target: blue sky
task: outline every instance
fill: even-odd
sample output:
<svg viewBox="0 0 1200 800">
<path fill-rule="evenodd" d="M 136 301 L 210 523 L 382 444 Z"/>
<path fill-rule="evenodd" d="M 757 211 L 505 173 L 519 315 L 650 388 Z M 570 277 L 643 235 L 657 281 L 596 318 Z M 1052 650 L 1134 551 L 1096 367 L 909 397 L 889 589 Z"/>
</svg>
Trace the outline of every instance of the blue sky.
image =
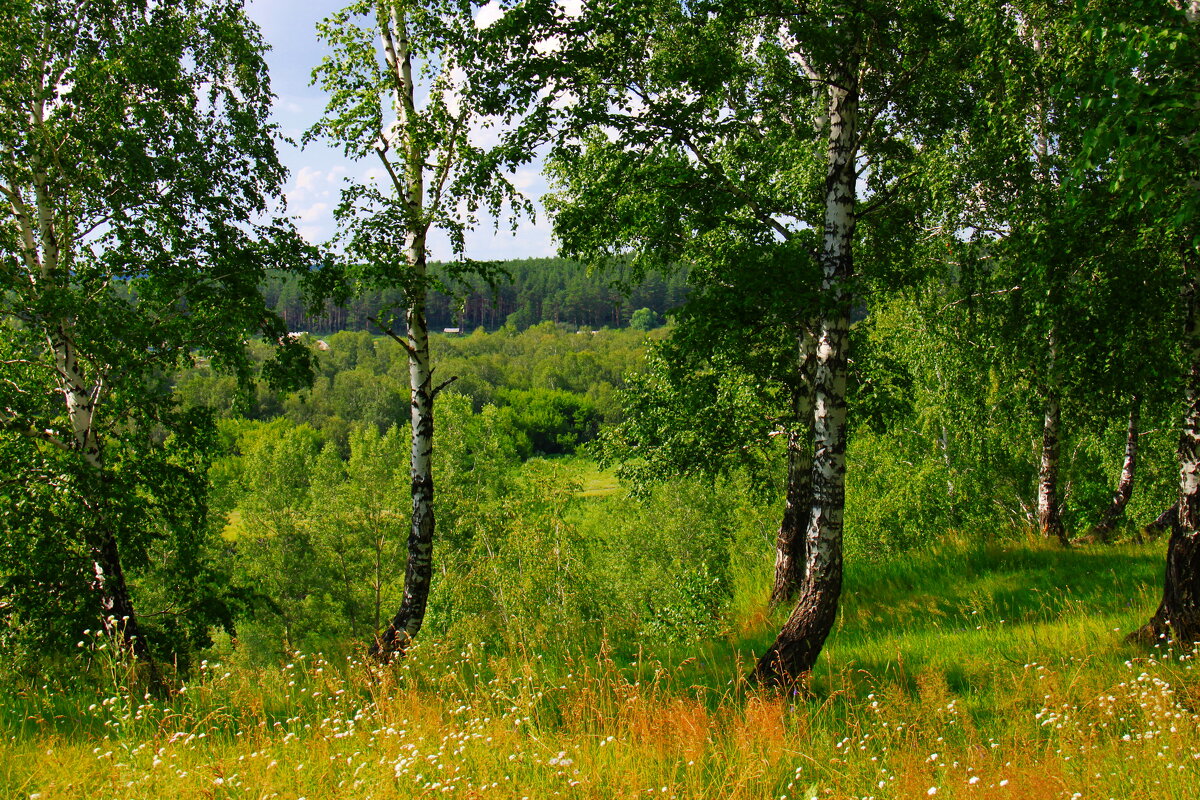
<svg viewBox="0 0 1200 800">
<path fill-rule="evenodd" d="M 267 54 L 273 90 L 277 96 L 274 116 L 286 135 L 298 143 L 304 131 L 318 119 L 326 101 L 320 90 L 308 85 L 310 74 L 325 52 L 314 31 L 317 22 L 345 5 L 347 0 L 248 0 L 247 13 L 260 26 L 271 49 Z M 301 232 L 313 243 L 325 242 L 334 232 L 332 212 L 346 178 L 367 178 L 378 171 L 372 163 L 350 161 L 334 150 L 315 142 L 302 149 L 282 143 L 280 153 L 291 174 L 287 189 L 288 213 L 296 218 Z M 525 221 L 514 236 L 506 226 L 496 233 L 491 220 L 481 221 L 480 228 L 467 236 L 467 256 L 478 259 L 503 259 L 554 255 L 548 224 L 539 204 L 536 225 Z M 537 163 L 512 175 L 515 185 L 536 201 L 547 189 Z M 430 245 L 432 259 L 446 259 L 452 254 L 444 237 L 432 236 Z"/>
</svg>

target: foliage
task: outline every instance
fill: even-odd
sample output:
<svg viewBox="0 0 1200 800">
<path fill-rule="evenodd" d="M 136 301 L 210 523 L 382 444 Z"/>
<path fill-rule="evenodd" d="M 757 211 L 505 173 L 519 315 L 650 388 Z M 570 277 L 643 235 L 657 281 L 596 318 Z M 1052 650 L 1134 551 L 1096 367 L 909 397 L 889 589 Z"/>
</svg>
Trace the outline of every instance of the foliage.
<svg viewBox="0 0 1200 800">
<path fill-rule="evenodd" d="M 639 330 L 648 331 L 660 325 L 662 320 L 655 311 L 649 308 L 641 308 L 634 312 L 630 320 L 630 327 Z"/>
<path fill-rule="evenodd" d="M 614 421 L 624 414 L 616 394 L 643 359 L 646 343 L 661 335 L 628 330 L 618 331 L 576 332 L 547 321 L 519 333 L 513 328 L 489 334 L 481 330 L 467 336 L 433 335 L 431 349 L 445 375 L 456 377 L 451 389 L 470 398 L 476 410 L 492 404 L 505 409 L 535 443 L 521 446 L 524 453 L 568 453 L 596 436 L 598 421 Z M 351 427 L 368 423 L 383 432 L 393 425 L 407 426 L 409 413 L 407 355 L 395 341 L 363 332 L 344 331 L 322 340 L 305 340 L 313 348 L 317 375 L 310 389 L 285 393 L 259 386 L 245 405 L 240 405 L 235 383 L 203 363 L 176 373 L 176 394 L 186 407 L 209 407 L 222 417 L 242 411 L 250 418 L 264 420 L 284 417 L 296 423 L 307 423 L 328 435 L 345 455 Z"/>
<path fill-rule="evenodd" d="M 0 438 L 12 461 L 5 479 L 17 502 L 5 507 L 1 608 L 44 647 L 71 640 L 80 627 L 82 592 L 90 590 L 92 626 L 107 612 L 128 617 L 125 631 L 169 653 L 207 642 L 207 626 L 228 620 L 220 605 L 221 581 L 206 568 L 211 544 L 202 540 L 208 438 L 204 413 L 179 413 L 163 375 L 200 357 L 244 379 L 249 372 L 244 340 L 261 332 L 272 345 L 261 371 L 279 385 L 297 386 L 308 377 L 309 353 L 284 336 L 286 330 L 256 289 L 268 272 L 306 267 L 311 256 L 286 219 L 271 219 L 286 176 L 274 150 L 276 132 L 268 120 L 272 96 L 261 54 L 266 45 L 237 2 L 195 0 L 169 4 L 100 0 L 69 4 L 48 1 L 4 3 L 0 63 L 5 79 L 0 99 L 0 353 Z M 156 621 L 141 633 L 132 609 L 144 603 Z M 121 561 L 132 576 L 135 604 L 121 571 Z"/>
</svg>

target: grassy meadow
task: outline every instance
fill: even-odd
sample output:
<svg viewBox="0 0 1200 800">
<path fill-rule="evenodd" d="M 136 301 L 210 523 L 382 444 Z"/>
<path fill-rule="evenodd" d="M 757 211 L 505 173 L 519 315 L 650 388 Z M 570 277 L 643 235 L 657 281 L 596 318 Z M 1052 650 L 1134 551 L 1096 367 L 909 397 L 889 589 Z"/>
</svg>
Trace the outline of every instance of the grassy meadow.
<svg viewBox="0 0 1200 800">
<path fill-rule="evenodd" d="M 99 636 L 86 637 L 92 670 L 74 681 L 7 682 L 0 694 L 0 796 L 19 798 L 340 798 L 481 797 L 678 798 L 1192 798 L 1200 775 L 1200 686 L 1190 657 L 1123 644 L 1123 636 L 1154 610 L 1163 544 L 1077 547 L 1067 552 L 1035 542 L 984 546 L 959 541 L 877 562 L 850 561 L 840 621 L 807 688 L 784 696 L 756 691 L 740 679 L 781 618 L 762 607 L 738 612 L 726 634 L 701 643 L 624 658 L 601 646 L 585 652 L 561 643 L 505 651 L 426 639 L 405 660 L 380 670 L 355 654 L 297 653 L 284 665 L 265 667 L 240 662 L 237 652 L 219 645 L 169 699 L 129 690 L 129 676 Z"/>
</svg>

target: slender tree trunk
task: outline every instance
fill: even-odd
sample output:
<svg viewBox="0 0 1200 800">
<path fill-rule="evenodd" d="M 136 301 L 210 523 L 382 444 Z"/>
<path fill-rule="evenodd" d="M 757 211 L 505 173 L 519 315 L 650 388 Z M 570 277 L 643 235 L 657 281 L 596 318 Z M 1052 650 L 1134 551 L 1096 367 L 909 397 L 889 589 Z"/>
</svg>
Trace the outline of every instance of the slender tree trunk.
<svg viewBox="0 0 1200 800">
<path fill-rule="evenodd" d="M 1061 404 L 1059 396 L 1059 388 L 1055 376 L 1057 353 L 1056 333 L 1052 330 L 1049 337 L 1048 352 L 1048 377 L 1045 392 L 1045 407 L 1037 497 L 1037 510 L 1039 527 L 1044 537 L 1057 539 L 1062 545 L 1068 545 L 1069 541 L 1061 517 L 1061 506 L 1058 492 L 1060 459 Z"/>
<path fill-rule="evenodd" d="M 807 325 L 799 338 L 800 386 L 795 390 L 793 402 L 794 419 L 788 432 L 787 453 L 787 480 L 784 510 L 777 537 L 774 580 L 770 600 L 772 606 L 793 601 L 803 580 L 807 557 L 807 532 L 812 502 L 812 459 L 807 443 L 812 437 L 813 394 L 812 383 L 815 366 L 815 340 L 810 329 Z"/>
<path fill-rule="evenodd" d="M 1061 406 L 1056 394 L 1051 394 L 1046 400 L 1043 430 L 1041 460 L 1039 472 L 1037 513 L 1040 531 L 1048 538 L 1054 538 L 1064 545 L 1070 544 L 1061 518 L 1058 490 L 1060 443 Z"/>
<path fill-rule="evenodd" d="M 98 597 L 101 615 L 105 628 L 110 636 L 119 637 L 126 651 L 143 661 L 150 662 L 150 653 L 138 621 L 121 562 L 117 537 L 111 525 L 109 516 L 101 510 L 91 530 L 89 537 L 89 551 L 93 566 L 93 578 L 92 587 Z M 156 674 L 151 664 L 151 678 L 156 681 Z M 102 506 L 106 503 L 102 498 L 98 503 Z"/>
<path fill-rule="evenodd" d="M 410 461 L 412 509 L 403 597 L 400 608 L 372 651 L 386 660 L 392 653 L 403 651 L 419 631 L 423 623 L 432 577 L 432 555 L 435 523 L 433 503 L 434 493 L 432 462 L 434 427 L 433 405 L 435 392 L 432 382 L 428 334 L 425 316 L 425 293 L 423 289 L 412 298 L 407 312 L 412 442 Z M 426 270 L 424 237 L 415 237 L 410 251 L 411 267 L 423 278 Z"/>
<path fill-rule="evenodd" d="M 1186 272 L 1183 295 L 1185 315 L 1182 343 L 1189 365 L 1184 390 L 1184 404 L 1179 445 L 1179 491 L 1177 511 L 1168 545 L 1162 600 L 1151 620 L 1131 637 L 1150 642 L 1172 635 L 1176 641 L 1188 646 L 1200 641 L 1200 253 L 1194 245 L 1196 230 L 1192 229 L 1183 236 L 1183 265 Z M 1200 24 L 1200 0 L 1190 0 L 1184 8 L 1187 21 L 1193 25 Z"/>
<path fill-rule="evenodd" d="M 806 539 L 808 515 L 812 504 L 811 481 L 812 462 L 808 455 L 804 434 L 798 430 L 788 431 L 787 453 L 787 484 L 785 492 L 785 505 L 777 536 L 774 578 L 770 600 L 772 606 L 793 601 L 803 579 L 807 552 Z"/>
<path fill-rule="evenodd" d="M 425 177 L 427 154 L 422 142 L 403 128 L 416 118 L 416 93 L 407 21 L 403 10 L 395 4 L 378 4 L 375 9 L 386 61 L 394 87 L 401 133 L 398 138 L 403 154 L 403 177 L 388 169 L 397 191 L 407 204 L 409 229 L 405 243 L 407 267 L 413 276 L 406 290 L 406 339 L 402 341 L 409 358 L 412 445 L 410 459 L 412 509 L 403 595 L 399 610 L 371 648 L 371 653 L 385 662 L 394 653 L 404 651 L 423 625 L 432 576 L 432 555 L 435 525 L 432 462 L 434 427 L 433 405 L 436 392 L 432 380 L 426 311 L 427 299 L 426 237 L 429 221 L 426 216 Z"/>
<path fill-rule="evenodd" d="M 814 385 L 812 504 L 808 523 L 806 569 L 796 605 L 777 638 L 757 662 L 752 678 L 769 685 L 787 685 L 811 670 L 836 619 L 842 583 L 842 546 L 845 472 L 846 394 L 850 298 L 846 284 L 853 275 L 852 243 L 855 225 L 857 126 L 858 121 L 857 66 L 852 65 L 830 83 L 825 220 L 821 258 L 826 305 L 817 337 Z"/>
<path fill-rule="evenodd" d="M 108 480 L 105 474 L 101 444 L 96 429 L 96 407 L 103 385 L 88 379 L 78 358 L 69 321 L 63 321 L 49 341 L 56 358 L 59 388 L 65 399 L 67 416 L 71 426 L 73 448 L 80 454 L 89 472 L 85 501 L 94 518 L 86 536 L 93 573 L 92 588 L 96 596 L 101 620 L 110 636 L 119 636 L 126 650 L 141 659 L 148 659 L 149 652 L 141 631 L 121 562 L 117 534 L 113 526 L 113 515 L 108 507 Z"/>
<path fill-rule="evenodd" d="M 1184 403 L 1179 450 L 1179 499 L 1168 547 L 1162 600 L 1151 620 L 1131 637 L 1148 643 L 1169 637 L 1188 647 L 1200 640 L 1200 288 L 1195 277 L 1200 271 L 1195 252 L 1185 255 L 1189 276 L 1184 294 L 1186 311 L 1183 343 L 1187 353 L 1189 368 L 1185 384 Z"/>
<path fill-rule="evenodd" d="M 377 537 L 375 543 L 374 583 L 372 587 L 374 596 L 373 613 L 373 623 L 372 630 L 376 632 L 380 630 L 382 614 L 383 559 L 384 550 L 386 543 L 377 530 Z"/>
<path fill-rule="evenodd" d="M 1138 449 L 1141 399 L 1139 395 L 1134 395 L 1131 400 L 1127 430 L 1124 460 L 1119 479 L 1110 504 L 1101 515 L 1101 519 L 1095 529 L 1097 536 L 1102 539 L 1106 538 L 1115 527 L 1118 520 L 1123 514 L 1133 492 Z"/>
</svg>

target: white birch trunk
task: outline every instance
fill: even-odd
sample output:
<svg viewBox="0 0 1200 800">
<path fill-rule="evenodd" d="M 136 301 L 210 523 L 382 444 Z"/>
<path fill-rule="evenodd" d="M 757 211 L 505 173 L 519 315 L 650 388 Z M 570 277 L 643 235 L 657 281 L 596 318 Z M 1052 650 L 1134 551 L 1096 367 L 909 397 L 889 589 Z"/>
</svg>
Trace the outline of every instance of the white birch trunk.
<svg viewBox="0 0 1200 800">
<path fill-rule="evenodd" d="M 1061 407 L 1056 386 L 1049 386 L 1046 391 L 1037 498 L 1037 511 L 1040 530 L 1044 536 L 1055 539 L 1066 546 L 1069 542 L 1061 517 L 1058 489 L 1060 465 L 1060 441 Z M 1053 359 L 1053 345 L 1051 345 L 1051 359 Z"/>
<path fill-rule="evenodd" d="M 1115 527 L 1133 494 L 1139 444 L 1139 433 L 1141 398 L 1135 395 L 1131 400 L 1127 426 L 1127 431 L 1123 463 L 1118 482 L 1109 506 L 1104 510 L 1095 532 L 1101 538 L 1105 538 Z"/>
<path fill-rule="evenodd" d="M 847 283 L 853 275 L 852 243 L 856 221 L 856 165 L 858 129 L 857 67 L 850 66 L 830 84 L 824 233 L 820 258 L 826 302 L 817 336 L 814 384 L 812 502 L 807 531 L 807 563 L 799 599 L 776 640 L 756 664 L 755 677 L 766 684 L 785 684 L 796 680 L 812 668 L 835 621 L 842 583 L 842 542 L 845 493 L 846 399 L 850 298 Z"/>
<path fill-rule="evenodd" d="M 1187 646 L 1200 640 L 1200 287 L 1193 276 L 1189 281 L 1186 293 L 1187 313 L 1183 340 L 1188 356 L 1189 370 L 1185 382 L 1183 414 L 1178 452 L 1179 460 L 1179 498 L 1168 545 L 1163 596 L 1158 609 L 1147 625 L 1131 636 L 1150 643 L 1170 636 Z"/>
<path fill-rule="evenodd" d="M 432 579 L 432 556 L 435 526 L 434 509 L 434 483 L 432 465 L 434 426 L 433 406 L 435 397 L 426 318 L 427 279 L 425 186 L 426 152 L 407 128 L 416 113 L 415 87 L 405 16 L 394 7 L 389 12 L 380 4 L 377 15 L 386 60 L 395 84 L 400 143 L 404 158 L 403 178 L 392 173 L 395 187 L 408 206 L 409 232 L 406 238 L 406 266 L 411 275 L 406 292 L 406 348 L 409 358 L 411 441 L 410 464 L 412 507 L 403 596 L 399 610 L 371 649 L 373 653 L 386 661 L 394 652 L 403 652 L 422 627 Z"/>
<path fill-rule="evenodd" d="M 84 534 L 92 564 L 92 587 L 102 623 L 111 635 L 120 637 L 126 649 L 144 660 L 149 656 L 121 564 L 120 550 L 112 514 L 108 511 L 107 481 L 96 417 L 105 382 L 100 374 L 89 375 L 74 338 L 74 319 L 68 310 L 55 317 L 38 320 L 45 333 L 48 352 L 53 354 L 57 390 L 62 396 L 70 432 L 61 436 L 52 430 L 36 432 L 41 439 L 78 456 L 84 469 L 83 502 L 94 517 Z M 35 149 L 29 156 L 32 176 L 31 201 L 15 193 L 9 197 L 20 234 L 22 261 L 28 273 L 30 291 L 36 294 L 51 292 L 70 283 L 70 253 L 63 254 L 63 241 L 70 247 L 72 225 L 57 201 L 41 154 Z M 40 101 L 31 106 L 31 122 L 35 130 L 44 126 L 46 110 Z M 150 664 L 151 677 L 157 682 L 157 672 Z"/>
</svg>

